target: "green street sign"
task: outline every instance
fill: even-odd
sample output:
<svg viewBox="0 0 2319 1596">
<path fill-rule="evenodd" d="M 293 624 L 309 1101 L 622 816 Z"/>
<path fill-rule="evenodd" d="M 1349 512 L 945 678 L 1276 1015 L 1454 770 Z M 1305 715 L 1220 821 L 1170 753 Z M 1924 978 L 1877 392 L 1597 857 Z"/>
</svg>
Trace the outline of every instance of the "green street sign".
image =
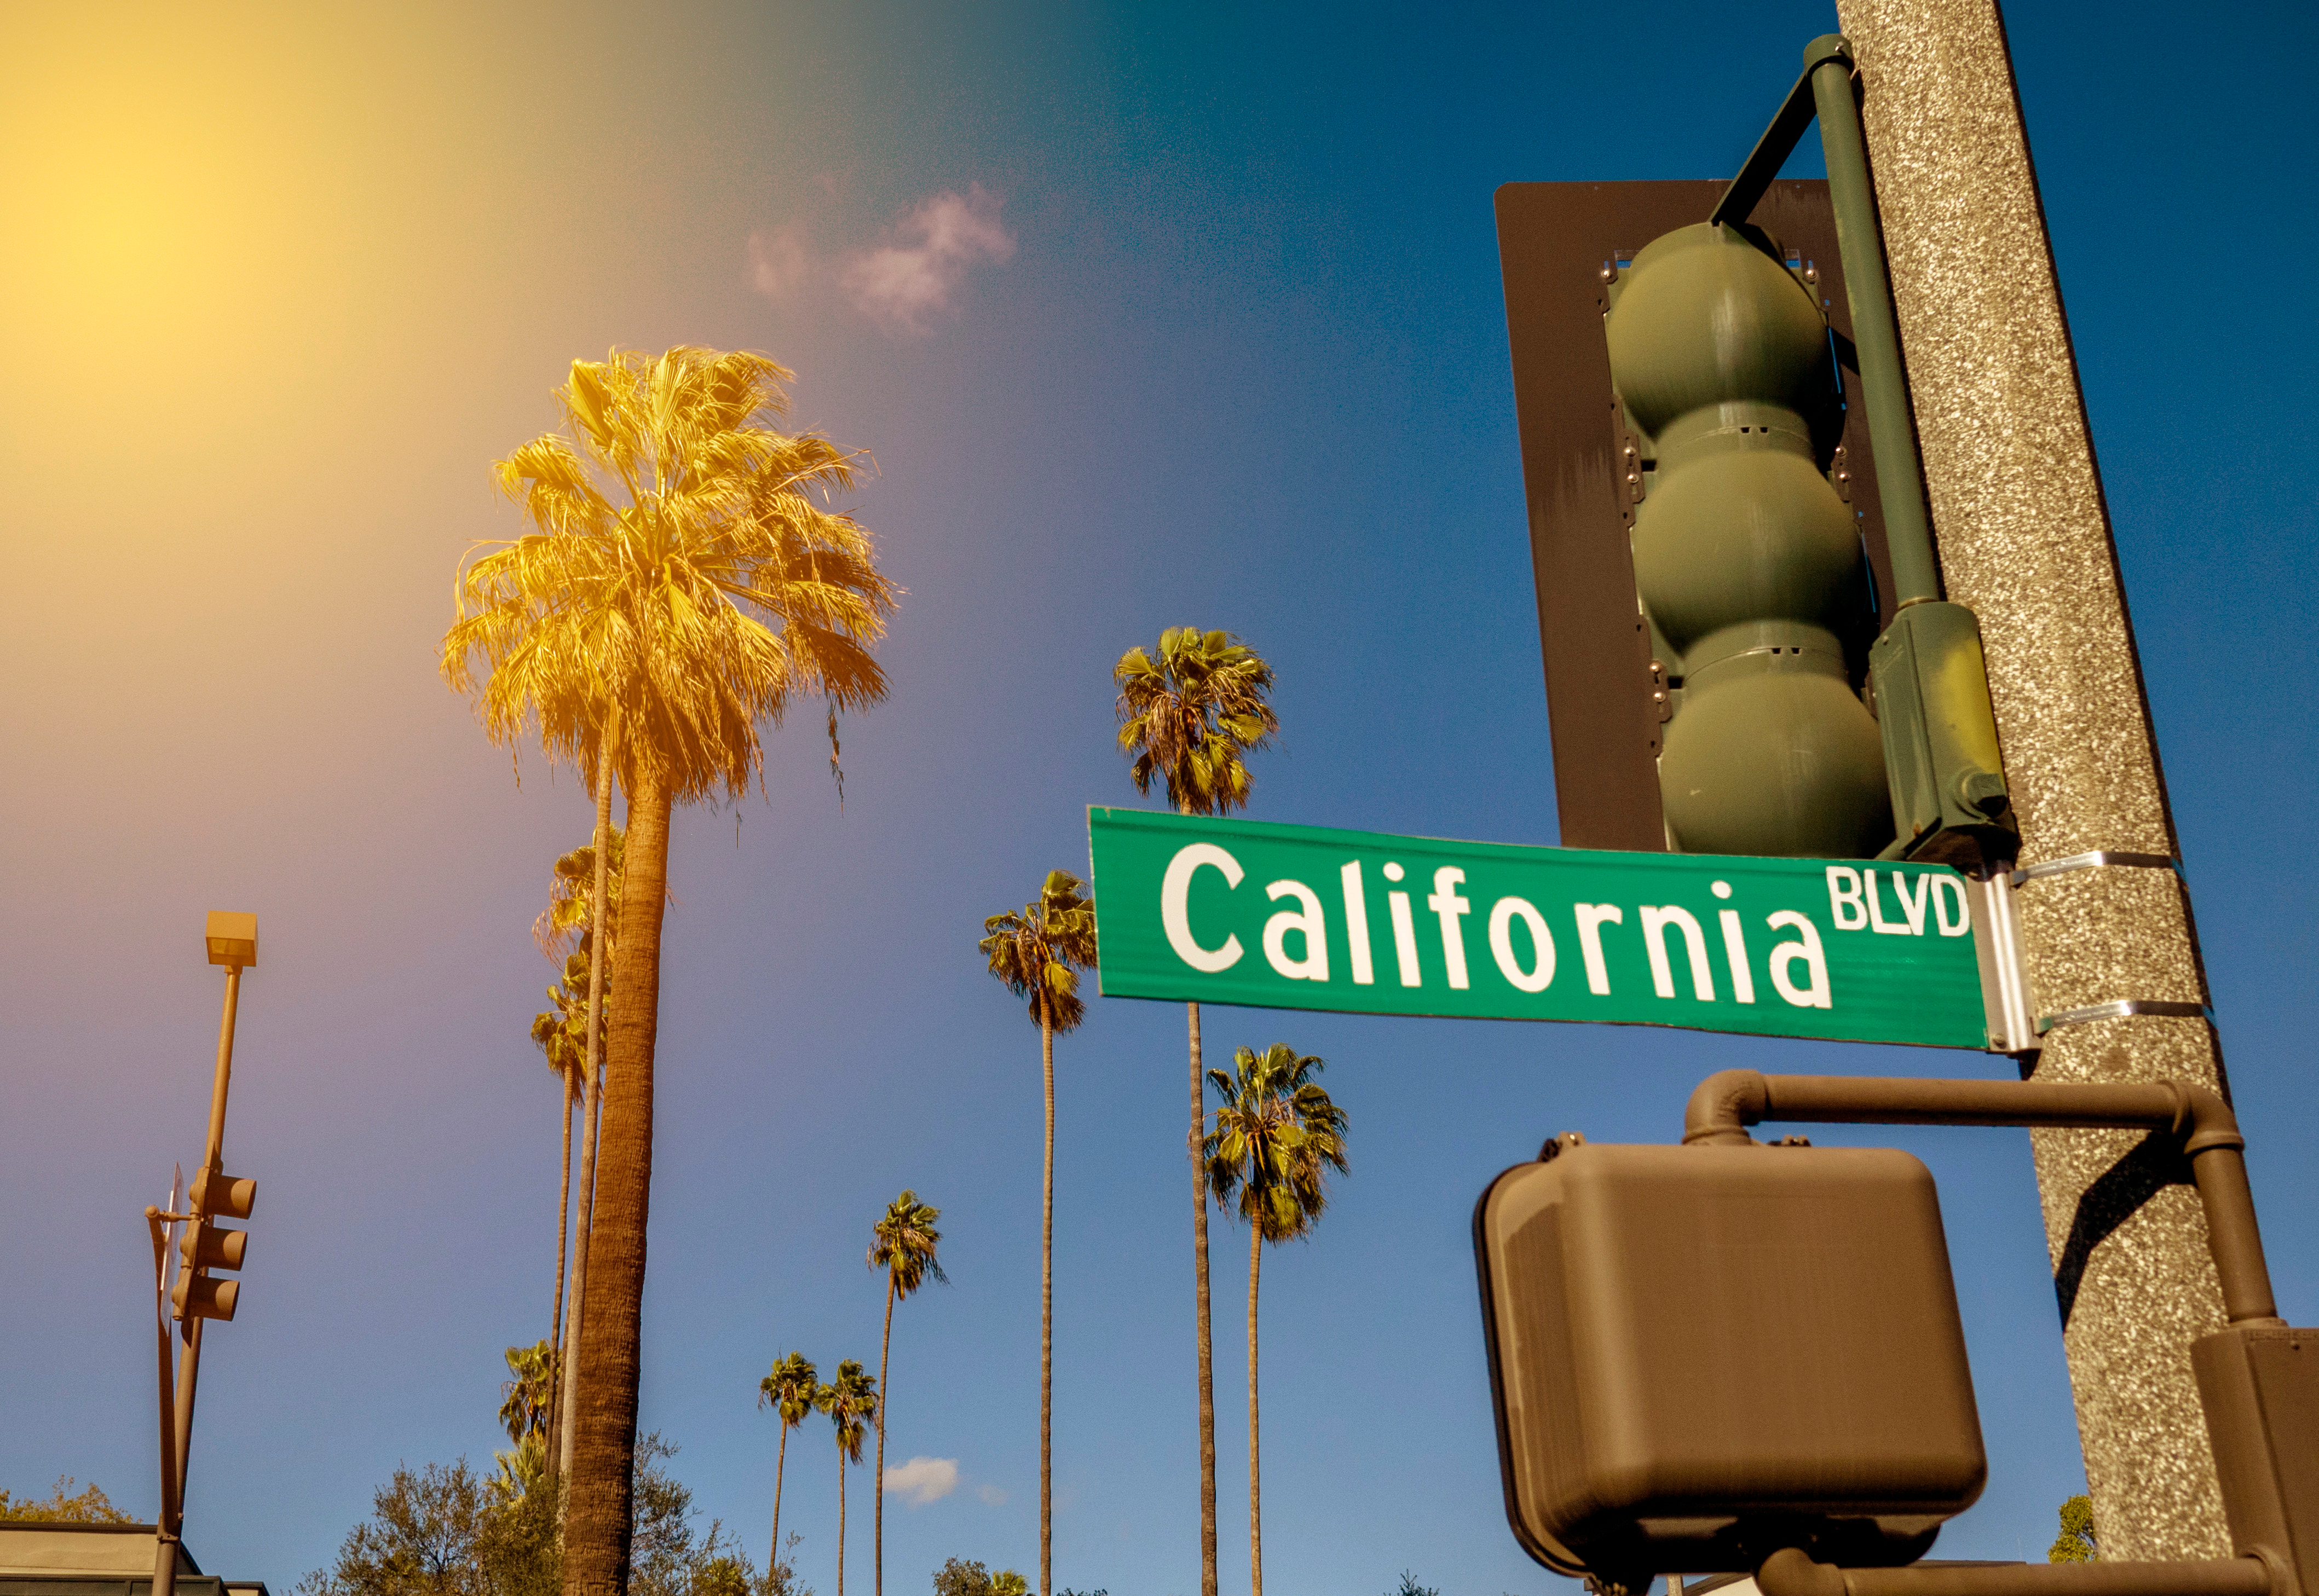
<svg viewBox="0 0 2319 1596">
<path fill-rule="evenodd" d="M 1989 1038 L 1964 879 L 1952 868 L 1919 864 L 1608 852 L 1451 841 L 1095 807 L 1088 821 L 1103 995 L 1358 1013 L 1653 1024 L 1793 1037 L 1982 1049 Z"/>
</svg>

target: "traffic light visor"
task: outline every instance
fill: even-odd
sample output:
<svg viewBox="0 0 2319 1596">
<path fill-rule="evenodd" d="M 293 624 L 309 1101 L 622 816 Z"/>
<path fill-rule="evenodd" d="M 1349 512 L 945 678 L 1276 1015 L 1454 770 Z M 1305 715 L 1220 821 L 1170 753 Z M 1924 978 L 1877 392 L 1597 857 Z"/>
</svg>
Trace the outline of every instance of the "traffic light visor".
<svg viewBox="0 0 2319 1596">
<path fill-rule="evenodd" d="M 248 1219 L 254 1204 L 255 1181 L 251 1178 L 235 1177 L 205 1170 L 197 1174 L 192 1186 L 192 1201 L 198 1211 L 213 1218 Z"/>
<path fill-rule="evenodd" d="M 238 1302 L 239 1282 L 219 1280 L 182 1271 L 172 1297 L 181 1318 L 203 1318 L 230 1321 L 233 1319 Z"/>
</svg>

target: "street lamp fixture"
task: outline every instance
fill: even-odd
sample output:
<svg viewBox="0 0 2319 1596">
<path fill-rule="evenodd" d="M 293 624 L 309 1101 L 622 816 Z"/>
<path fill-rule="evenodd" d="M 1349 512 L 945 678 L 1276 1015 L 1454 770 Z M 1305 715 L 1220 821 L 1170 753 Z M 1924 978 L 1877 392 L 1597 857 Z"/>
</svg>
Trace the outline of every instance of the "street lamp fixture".
<svg viewBox="0 0 2319 1596">
<path fill-rule="evenodd" d="M 209 963 L 236 969 L 255 966 L 257 961 L 257 919 L 255 914 L 213 911 L 207 915 L 205 939 Z"/>
</svg>

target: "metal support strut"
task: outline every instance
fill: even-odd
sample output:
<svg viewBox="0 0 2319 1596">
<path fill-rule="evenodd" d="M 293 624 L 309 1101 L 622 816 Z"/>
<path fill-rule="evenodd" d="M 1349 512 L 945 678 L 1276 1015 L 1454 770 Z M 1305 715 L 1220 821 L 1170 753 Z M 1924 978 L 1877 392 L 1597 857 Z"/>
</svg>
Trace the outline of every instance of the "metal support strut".
<svg viewBox="0 0 2319 1596">
<path fill-rule="evenodd" d="M 1710 1077 L 1694 1090 L 1686 1110 L 1684 1144 L 1746 1143 L 1746 1126 L 1764 1121 L 2091 1128 L 2139 1127 L 2166 1132 L 2180 1141 L 2206 1213 L 2210 1245 L 2230 1324 L 2280 1327 L 2242 1159 L 2244 1141 L 2231 1107 L 2211 1088 L 2182 1082 L 2081 1083 L 1791 1076 L 1729 1069 Z"/>
<path fill-rule="evenodd" d="M 2246 1174 L 2242 1136 L 2230 1105 L 2206 1087 L 2182 1082 L 2092 1083 L 1784 1076 L 1742 1069 L 1719 1072 L 1699 1084 L 1685 1108 L 1685 1145 L 1749 1144 L 1748 1126 L 1766 1122 L 2149 1129 L 2173 1138 L 2191 1165 L 2231 1330 L 2208 1339 L 2218 1343 L 2233 1333 L 2281 1331 Z M 2232 1506 L 2233 1529 L 2245 1555 L 2197 1563 L 2112 1563 L 1850 1569 L 1820 1564 L 1798 1548 L 1782 1548 L 1764 1561 L 1755 1577 L 1763 1596 L 2298 1596 L 2302 1586 L 2276 1528 L 2250 1535 Z M 2218 1467 L 2227 1478 L 2255 1482 L 2249 1502 L 2268 1527 L 2278 1516 L 2262 1485 L 2275 1466 L 2260 1425 L 2217 1407 L 2207 1396 L 2208 1429 Z"/>
</svg>

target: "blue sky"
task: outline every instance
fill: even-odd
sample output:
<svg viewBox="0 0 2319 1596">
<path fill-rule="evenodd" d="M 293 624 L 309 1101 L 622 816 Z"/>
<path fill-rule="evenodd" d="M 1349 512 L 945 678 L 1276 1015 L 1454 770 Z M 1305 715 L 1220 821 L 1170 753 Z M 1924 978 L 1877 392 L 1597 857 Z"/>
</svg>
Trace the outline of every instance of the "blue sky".
<svg viewBox="0 0 2319 1596">
<path fill-rule="evenodd" d="M 1828 10 L 1758 7 L 837 8 L 459 9 L 0 22 L 0 181 L 23 223 L 0 249 L 0 320 L 21 360 L 0 406 L 9 502 L 0 617 L 6 865 L 17 898 L 0 937 L 1 1188 L 14 1312 L 0 1328 L 0 1488 L 93 1479 L 141 1517 L 155 1507 L 144 1206 L 199 1155 L 219 983 L 196 950 L 204 909 L 257 911 L 265 960 L 246 983 L 229 1159 L 261 1182 L 241 1318 L 209 1340 L 186 1536 L 205 1567 L 285 1587 L 328 1559 L 396 1463 L 490 1456 L 501 1347 L 544 1334 L 552 1283 L 556 1089 L 525 1034 L 550 973 L 527 936 L 555 854 L 583 838 L 590 808 L 570 775 L 490 749 L 433 666 L 461 551 L 515 527 L 484 468 L 555 419 L 547 396 L 571 358 L 684 341 L 766 350 L 798 370 L 795 418 L 878 458 L 856 507 L 909 591 L 886 650 L 892 701 L 847 724 L 842 815 L 808 718 L 771 738 L 764 801 L 681 817 L 672 855 L 643 1409 L 703 1508 L 763 1550 L 776 1429 L 751 1397 L 776 1355 L 875 1358 L 880 1294 L 862 1262 L 871 1219 L 904 1185 L 943 1207 L 950 1276 L 898 1313 L 889 1459 L 953 1459 L 959 1488 L 888 1515 L 889 1577 L 908 1592 L 949 1555 L 1035 1566 L 1039 1105 L 1036 1034 L 974 954 L 981 920 L 1085 859 L 1085 807 L 1136 801 L 1113 745 L 1109 663 L 1171 624 L 1234 629 L 1276 663 L 1283 736 L 1257 766 L 1256 818 L 1550 843 L 1555 813 L 1490 194 L 1509 179 L 1723 176 L 1746 155 Z M 2158 7 L 2017 6 L 2008 23 L 2282 1311 L 2319 1320 L 2319 1229 L 2309 1203 L 2312 867 L 2290 805 L 2319 781 L 2300 686 L 2314 666 L 2313 312 L 2296 275 L 2314 226 L 2279 180 L 2313 158 L 2314 111 Z M 1969 1057 L 1628 1031 L 1210 1010 L 1211 1051 L 1282 1040 L 1327 1058 L 1354 1165 L 1316 1239 L 1268 1262 L 1264 1293 L 1267 1581 L 1277 1596 L 1387 1591 L 1403 1567 L 1452 1596 L 1557 1587 L 1503 1528 L 1466 1223 L 1482 1185 L 1553 1132 L 1668 1141 L 1691 1084 L 1718 1067 L 1927 1074 L 1983 1068 Z M 1059 1049 L 1056 1578 L 1123 1596 L 1187 1596 L 1198 1580 L 1181 1008 L 1107 1000 Z M 1939 1177 L 1992 1465 L 1987 1494 L 1940 1542 L 1947 1556 L 2038 1557 L 2081 1475 L 2025 1134 L 1827 1131 L 1819 1139 L 1909 1146 Z M 1246 1580 L 1238 1230 L 1218 1228 L 1217 1342 L 1224 1588 Z M 836 1481 L 818 1423 L 793 1446 L 787 1511 L 806 1581 L 832 1589 Z M 2319 45 L 2306 11 L 2277 5 L 2233 24 L 2280 63 Z M 866 1578 L 866 1491 L 854 1490 L 850 1573 Z"/>
</svg>

